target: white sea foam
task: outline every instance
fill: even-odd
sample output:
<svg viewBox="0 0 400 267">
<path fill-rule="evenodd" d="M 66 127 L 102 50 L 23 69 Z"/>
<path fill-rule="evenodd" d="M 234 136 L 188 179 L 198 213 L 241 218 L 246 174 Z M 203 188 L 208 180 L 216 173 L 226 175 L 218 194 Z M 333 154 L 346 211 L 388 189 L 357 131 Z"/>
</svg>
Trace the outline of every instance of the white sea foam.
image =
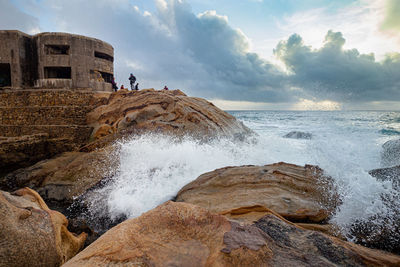
<svg viewBox="0 0 400 267">
<path fill-rule="evenodd" d="M 368 174 L 368 170 L 379 167 L 379 156 L 382 143 L 390 138 L 379 133 L 380 124 L 377 118 L 369 120 L 368 114 L 360 115 L 336 113 L 285 113 L 247 112 L 249 113 L 234 114 L 244 121 L 246 125 L 254 129 L 259 135 L 248 142 L 234 142 L 223 139 L 200 143 L 190 138 L 186 138 L 178 140 L 167 136 L 151 134 L 133 138 L 119 144 L 120 168 L 106 187 L 99 190 L 92 196 L 96 208 L 106 206 L 110 216 L 114 218 L 123 214 L 129 217 L 135 217 L 174 197 L 181 188 L 204 173 L 221 167 L 253 164 L 262 165 L 283 161 L 300 165 L 313 164 L 318 165 L 334 178 L 338 186 L 343 202 L 332 220 L 345 228 L 358 219 L 365 219 L 375 214 L 385 212 L 386 208 L 380 197 L 382 193 L 390 193 L 391 187 L 389 183 L 379 182 Z M 281 136 L 293 130 L 307 131 L 313 134 L 313 138 L 309 140 L 286 139 Z M 99 201 L 104 203 L 99 205 Z"/>
</svg>

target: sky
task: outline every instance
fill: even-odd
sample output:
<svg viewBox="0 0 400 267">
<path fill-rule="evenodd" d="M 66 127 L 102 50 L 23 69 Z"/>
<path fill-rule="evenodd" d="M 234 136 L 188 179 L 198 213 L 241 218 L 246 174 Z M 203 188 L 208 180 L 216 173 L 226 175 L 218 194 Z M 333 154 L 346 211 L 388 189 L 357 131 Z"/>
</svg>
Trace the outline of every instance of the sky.
<svg viewBox="0 0 400 267">
<path fill-rule="evenodd" d="M 138 80 L 140 88 L 162 89 L 166 84 L 170 89 L 180 89 L 188 95 L 205 98 L 225 110 L 253 109 L 278 110 L 400 110 L 400 0 L 179 0 L 12 0 L 0 0 L 0 29 L 16 29 L 31 34 L 51 31 L 68 32 L 98 38 L 111 44 L 115 51 L 115 74 L 118 84 L 128 85 L 128 73 L 134 73 Z"/>
</svg>

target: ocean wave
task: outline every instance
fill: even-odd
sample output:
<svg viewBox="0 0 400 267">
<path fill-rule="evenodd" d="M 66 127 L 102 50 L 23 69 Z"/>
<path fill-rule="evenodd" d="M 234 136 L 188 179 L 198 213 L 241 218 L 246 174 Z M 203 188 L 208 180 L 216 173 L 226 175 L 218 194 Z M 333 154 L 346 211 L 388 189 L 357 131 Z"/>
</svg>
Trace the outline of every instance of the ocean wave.
<svg viewBox="0 0 400 267">
<path fill-rule="evenodd" d="M 379 130 L 379 133 L 383 135 L 389 136 L 393 136 L 400 135 L 400 131 L 397 130 L 392 128 L 386 128 Z"/>
<path fill-rule="evenodd" d="M 342 204 L 332 218 L 332 222 L 340 226 L 351 239 L 351 228 L 358 221 L 367 221 L 385 214 L 390 215 L 392 211 L 382 199 L 382 195 L 393 196 L 393 191 L 389 183 L 380 181 L 369 175 L 368 170 L 379 168 L 381 147 L 378 142 L 380 137 L 377 131 L 371 131 L 371 127 L 353 126 L 350 121 L 341 127 L 323 118 L 319 122 L 314 119 L 307 123 L 294 121 L 295 124 L 274 124 L 279 128 L 270 128 L 270 122 L 255 119 L 245 123 L 259 134 L 247 141 L 234 141 L 226 139 L 214 139 L 207 142 L 199 142 L 188 137 L 177 139 L 170 136 L 151 134 L 134 137 L 117 144 L 120 165 L 116 173 L 106 184 L 89 195 L 87 202 L 92 204 L 89 208 L 92 214 L 106 215 L 113 219 L 124 217 L 136 217 L 164 202 L 174 198 L 181 188 L 205 172 L 228 166 L 255 165 L 265 165 L 282 161 L 299 165 L 309 164 L 318 165 L 335 180 L 342 200 Z M 282 138 L 282 134 L 293 129 L 315 132 L 315 138 L 308 140 Z M 396 202 L 393 206 L 398 209 L 400 204 Z M 262 113 L 259 118 L 266 117 Z"/>
</svg>

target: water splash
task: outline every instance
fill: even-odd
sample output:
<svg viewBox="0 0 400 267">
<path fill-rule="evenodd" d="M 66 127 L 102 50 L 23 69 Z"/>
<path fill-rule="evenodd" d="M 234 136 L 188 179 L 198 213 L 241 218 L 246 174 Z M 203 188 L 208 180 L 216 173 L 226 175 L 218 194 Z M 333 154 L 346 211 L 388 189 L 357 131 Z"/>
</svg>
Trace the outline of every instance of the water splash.
<svg viewBox="0 0 400 267">
<path fill-rule="evenodd" d="M 272 164 L 281 161 L 300 165 L 309 164 L 318 165 L 335 180 L 343 203 L 331 220 L 342 227 L 345 233 L 350 235 L 350 228 L 356 221 L 367 220 L 378 214 L 389 214 L 394 211 L 382 200 L 382 195 L 394 196 L 390 182 L 378 181 L 368 174 L 368 170 L 379 167 L 380 161 L 381 144 L 388 139 L 379 134 L 380 123 L 372 125 L 374 120 L 364 118 L 368 115 L 356 116 L 352 114 L 341 113 L 333 114 L 329 113 L 319 114 L 315 113 L 296 115 L 296 120 L 290 120 L 291 113 L 257 113 L 245 114 L 245 124 L 257 132 L 258 136 L 245 141 L 233 141 L 225 139 L 214 139 L 207 143 L 197 141 L 190 138 L 177 139 L 169 136 L 150 134 L 129 139 L 117 144 L 120 165 L 115 175 L 103 188 L 96 190 L 88 196 L 91 213 L 106 214 L 114 219 L 122 216 L 135 217 L 174 197 L 181 188 L 204 173 L 219 168 L 229 166 Z M 288 139 L 282 138 L 284 134 L 294 130 L 311 132 L 313 136 L 311 140 Z M 357 122 L 346 117 L 361 118 Z M 396 202 L 393 207 L 398 208 L 400 204 Z"/>
</svg>

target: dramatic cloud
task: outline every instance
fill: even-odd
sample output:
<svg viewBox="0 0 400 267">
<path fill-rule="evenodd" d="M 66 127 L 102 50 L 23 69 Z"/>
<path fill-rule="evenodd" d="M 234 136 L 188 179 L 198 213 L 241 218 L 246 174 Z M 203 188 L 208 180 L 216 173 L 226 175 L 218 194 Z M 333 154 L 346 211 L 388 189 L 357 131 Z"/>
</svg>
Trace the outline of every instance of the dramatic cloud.
<svg viewBox="0 0 400 267">
<path fill-rule="evenodd" d="M 54 6 L 51 11 L 60 30 L 93 36 L 110 42 L 114 46 L 116 53 L 116 65 L 117 81 L 122 82 L 133 71 L 145 87 L 154 86 L 160 89 L 166 83 L 172 88 L 180 88 L 191 94 L 204 97 L 225 99 L 274 102 L 279 101 L 290 101 L 294 99 L 292 95 L 285 92 L 285 75 L 277 70 L 275 66 L 263 60 L 256 54 L 248 52 L 248 41 L 245 35 L 239 30 L 230 27 L 227 18 L 219 15 L 211 10 L 196 16 L 185 1 L 172 0 L 167 2 L 162 0 L 157 1 L 157 11 L 154 15 L 147 11 L 142 11 L 137 7 L 124 0 L 114 1 L 97 1 L 95 6 L 91 2 L 71 1 L 49 1 L 48 6 Z"/>
<path fill-rule="evenodd" d="M 356 49 L 348 50 L 344 50 L 343 47 L 345 40 L 340 32 L 329 31 L 325 38 L 324 46 L 320 49 L 314 50 L 309 46 L 305 46 L 301 37 L 296 34 L 292 35 L 287 41 L 280 42 L 274 52 L 277 57 L 284 62 L 286 66 L 292 75 L 289 78 L 293 84 L 300 88 L 299 90 L 303 92 L 305 98 L 312 97 L 319 99 L 327 99 L 340 102 L 355 102 L 385 100 L 400 100 L 400 54 L 395 54 L 387 55 L 385 60 L 381 62 L 376 62 L 373 54 L 360 54 Z"/>
<path fill-rule="evenodd" d="M 141 88 L 162 88 L 165 84 L 172 88 L 179 88 L 191 95 L 214 99 L 219 99 L 221 103 L 246 105 L 263 108 L 265 103 L 275 103 L 271 106 L 315 109 L 320 106 L 328 109 L 339 108 L 342 102 L 355 103 L 375 101 L 400 100 L 400 55 L 395 53 L 386 56 L 385 60 L 377 62 L 372 54 L 362 54 L 355 49 L 344 50 L 345 40 L 340 32 L 328 31 L 322 48 L 314 49 L 305 45 L 301 36 L 294 33 L 288 40 L 280 42 L 273 53 L 288 73 L 281 71 L 279 67 L 261 58 L 258 54 L 250 52 L 248 39 L 243 32 L 230 26 L 228 18 L 210 10 L 196 15 L 185 0 L 155 0 L 155 7 L 149 10 L 141 9 L 142 5 L 135 5 L 129 0 L 99 0 L 95 2 L 72 0 L 53 0 L 29 1 L 30 17 L 20 11 L 7 1 L 1 0 L 9 11 L 3 13 L 20 12 L 6 22 L 0 16 L 0 27 L 4 28 L 10 21 L 25 21 L 32 26 L 39 27 L 35 17 L 39 17 L 56 31 L 63 31 L 91 36 L 107 41 L 115 47 L 115 72 L 118 83 L 127 85 L 127 78 L 130 72 L 136 73 Z M 22 24 L 17 28 L 29 32 Z"/>
<path fill-rule="evenodd" d="M 10 1 L 6 0 L 0 0 L 0 25 L 2 30 L 19 30 L 31 34 L 40 32 L 38 19 L 21 11 L 13 5 Z"/>
</svg>

